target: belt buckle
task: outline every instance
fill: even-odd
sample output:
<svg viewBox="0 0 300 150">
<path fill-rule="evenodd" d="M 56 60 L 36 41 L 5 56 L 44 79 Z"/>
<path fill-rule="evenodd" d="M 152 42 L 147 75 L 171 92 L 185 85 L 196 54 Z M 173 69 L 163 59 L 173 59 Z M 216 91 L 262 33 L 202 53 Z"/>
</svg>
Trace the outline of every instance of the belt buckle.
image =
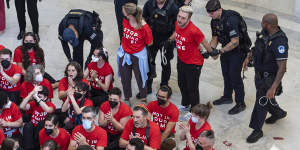
<svg viewBox="0 0 300 150">
<path fill-rule="evenodd" d="M 269 73 L 268 72 L 264 72 L 263 75 L 264 77 L 268 77 L 269 75 Z"/>
</svg>

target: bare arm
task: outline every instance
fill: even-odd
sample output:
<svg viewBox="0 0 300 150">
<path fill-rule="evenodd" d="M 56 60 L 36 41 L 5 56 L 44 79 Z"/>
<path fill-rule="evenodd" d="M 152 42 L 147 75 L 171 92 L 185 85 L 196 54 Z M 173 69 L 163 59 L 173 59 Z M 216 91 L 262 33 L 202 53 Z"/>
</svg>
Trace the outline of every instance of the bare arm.
<svg viewBox="0 0 300 150">
<path fill-rule="evenodd" d="M 186 135 L 187 143 L 190 149 L 191 150 L 196 150 L 195 145 L 193 143 L 191 136 L 192 135 L 188 132 Z"/>
<path fill-rule="evenodd" d="M 120 138 L 119 143 L 119 147 L 122 148 L 126 148 L 129 143 L 129 141 L 125 140 L 122 138 Z"/>
<path fill-rule="evenodd" d="M 161 139 L 161 143 L 169 136 L 173 128 L 175 127 L 176 123 L 177 122 L 168 122 L 164 132 L 162 134 Z"/>
<path fill-rule="evenodd" d="M 18 66 L 22 68 L 22 73 L 23 75 L 26 74 L 26 70 L 24 68 L 22 63 L 16 63 L 17 65 Z"/>
<path fill-rule="evenodd" d="M 21 75 L 22 74 L 16 74 L 12 77 L 8 76 L 4 71 L 0 73 L 2 74 L 2 75 L 6 80 L 7 81 L 11 84 L 14 85 L 17 83 L 18 83 L 19 79 L 20 81 Z"/>
<path fill-rule="evenodd" d="M 86 78 L 87 80 L 89 73 L 88 67 L 84 72 L 84 78 Z"/>
<path fill-rule="evenodd" d="M 59 99 L 65 99 L 63 98 L 67 97 L 67 91 L 59 91 L 58 94 Z"/>
<path fill-rule="evenodd" d="M 52 113 L 54 111 L 53 108 L 48 106 L 44 101 L 40 100 L 39 99 L 39 103 L 43 110 L 48 113 Z"/>
<path fill-rule="evenodd" d="M 26 111 L 30 109 L 30 104 L 29 106 L 28 102 L 32 97 L 34 93 L 34 91 L 31 92 L 24 98 L 19 107 L 21 107 L 19 108 Z"/>
<path fill-rule="evenodd" d="M 119 122 L 113 118 L 112 121 L 113 126 L 119 131 L 123 131 L 125 125 L 130 118 L 130 116 L 126 116 L 128 117 L 122 117 L 124 118 L 120 119 L 120 122 Z"/>
<path fill-rule="evenodd" d="M 213 36 L 210 42 L 210 46 L 214 48 L 216 48 L 218 44 L 218 37 L 217 36 Z"/>
<path fill-rule="evenodd" d="M 71 140 L 69 146 L 68 145 L 68 150 L 76 150 L 76 149 L 78 146 L 76 141 L 75 140 Z"/>
<path fill-rule="evenodd" d="M 203 41 L 201 43 L 205 49 L 209 52 L 212 52 L 212 47 L 211 46 L 206 39 L 203 39 Z M 199 44 L 199 46 L 200 46 L 200 45 Z"/>
<path fill-rule="evenodd" d="M 110 74 L 106 76 L 105 79 L 105 84 L 102 83 L 101 80 L 99 80 L 97 81 L 97 85 L 99 85 L 103 90 L 107 92 L 110 86 L 110 84 L 112 80 L 112 74 Z"/>
<path fill-rule="evenodd" d="M 100 109 L 98 120 L 99 126 L 104 127 L 108 126 L 107 125 L 107 120 L 105 120 L 104 115 L 104 114 Z"/>
<path fill-rule="evenodd" d="M 97 145 L 96 150 L 104 150 L 104 147 L 98 146 Z"/>
<path fill-rule="evenodd" d="M 231 38 L 231 41 L 221 49 L 219 50 L 223 53 L 228 52 L 232 50 L 238 46 L 239 44 L 239 37 L 233 37 L 235 38 Z"/>
<path fill-rule="evenodd" d="M 274 81 L 271 87 L 267 92 L 266 97 L 269 98 L 273 98 L 275 97 L 275 93 L 277 88 L 281 81 L 286 71 L 286 68 L 287 60 L 279 60 L 278 59 L 277 64 L 279 68 L 276 74 L 275 80 Z"/>
<path fill-rule="evenodd" d="M 12 122 L 7 122 L 6 125 L 8 127 L 14 128 L 18 128 L 22 126 L 23 122 L 22 117 L 16 121 Z"/>
</svg>

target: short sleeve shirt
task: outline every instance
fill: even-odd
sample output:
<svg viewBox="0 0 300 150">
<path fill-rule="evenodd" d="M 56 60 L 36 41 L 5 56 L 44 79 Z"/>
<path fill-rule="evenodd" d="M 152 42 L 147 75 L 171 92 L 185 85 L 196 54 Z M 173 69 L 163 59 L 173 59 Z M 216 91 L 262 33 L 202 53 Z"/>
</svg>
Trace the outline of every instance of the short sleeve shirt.
<svg viewBox="0 0 300 150">
<path fill-rule="evenodd" d="M 98 68 L 97 66 L 97 62 L 92 62 L 88 64 L 89 76 L 90 78 L 91 76 L 91 71 L 94 70 L 97 72 L 99 81 L 101 81 L 101 83 L 105 84 L 105 77 L 111 74 L 112 74 L 113 77 L 114 75 L 114 73 L 112 68 L 109 64 L 109 63 L 106 62 L 102 68 Z M 94 80 L 90 82 L 91 87 L 94 89 L 98 90 L 102 90 L 102 89 Z M 113 80 L 112 80 L 109 87 L 109 90 L 112 89 L 113 85 Z"/>
<path fill-rule="evenodd" d="M 0 73 L 0 89 L 8 92 L 17 91 L 19 91 L 21 86 L 21 82 L 20 80 L 15 84 L 12 85 L 11 83 L 7 81 L 5 77 Z M 14 64 L 11 64 L 10 68 L 8 70 L 4 70 L 5 73 L 10 77 L 12 77 L 16 75 L 19 76 L 21 76 L 22 72 L 22 69 L 18 66 Z"/>
<path fill-rule="evenodd" d="M 96 146 L 106 147 L 107 145 L 107 134 L 105 130 L 100 127 L 95 125 L 95 129 L 91 132 L 86 132 L 82 125 L 77 125 L 73 130 L 71 139 L 74 140 L 76 139 L 74 137 L 77 132 L 81 133 L 86 139 L 86 141 L 89 145 L 95 149 L 98 147 Z"/>
<path fill-rule="evenodd" d="M 139 52 L 144 49 L 146 45 L 150 44 L 153 40 L 152 31 L 148 25 L 147 24 L 143 25 L 140 29 L 136 29 L 132 27 L 127 19 L 123 19 L 123 32 L 122 43 L 122 47 L 126 53 L 131 54 L 133 54 Z"/>
<path fill-rule="evenodd" d="M 125 117 L 131 116 L 132 114 L 131 108 L 129 106 L 122 102 L 120 102 L 120 106 L 118 111 L 117 113 L 113 115 L 114 119 L 116 119 L 119 123 L 121 119 Z M 111 134 L 121 134 L 121 132 L 116 129 L 115 128 L 110 121 L 107 126 L 104 129 Z M 108 101 L 107 101 L 103 103 L 102 103 L 100 107 L 100 109 L 104 114 L 108 114 L 109 113 L 111 108 L 110 109 L 110 105 Z"/>
<path fill-rule="evenodd" d="M 279 38 L 274 39 L 271 44 L 270 47 L 271 50 L 273 50 L 274 54 L 276 60 L 287 60 L 288 58 L 288 48 L 289 50 L 288 42 L 285 38 L 281 37 L 277 37 Z"/>
<path fill-rule="evenodd" d="M 58 92 L 63 91 L 67 91 L 69 85 L 68 80 L 68 79 L 69 78 L 66 77 L 62 78 L 59 82 Z M 83 82 L 87 84 L 88 85 L 89 84 L 87 80 L 83 78 L 82 81 Z M 67 97 L 66 97 L 62 99 L 63 103 L 65 101 Z"/>
<path fill-rule="evenodd" d="M 159 126 L 161 131 L 164 131 L 169 121 L 170 122 L 178 122 L 179 115 L 179 111 L 177 107 L 172 103 L 170 102 L 168 106 L 165 108 L 161 108 L 163 107 L 159 106 L 157 101 L 153 101 L 149 103 L 147 107 L 150 113 L 152 114 L 153 118 L 153 122 L 154 122 Z M 175 133 L 175 126 L 172 130 L 172 133 L 176 134 Z"/>
<path fill-rule="evenodd" d="M 198 28 L 190 21 L 186 27 L 182 28 L 179 27 L 177 22 L 176 21 L 175 28 L 175 36 L 177 52 L 179 58 L 183 63 L 188 64 L 203 65 L 204 60 L 199 48 L 200 43 L 205 39 L 205 37 L 201 30 Z"/>
<path fill-rule="evenodd" d="M 93 102 L 89 99 L 86 98 L 82 107 L 93 106 Z M 69 111 L 69 116 L 70 122 L 74 122 L 74 120 L 73 116 L 75 113 L 75 112 L 73 109 L 70 113 Z M 80 101 L 78 100 L 75 102 L 79 105 L 80 105 Z M 72 101 L 69 101 L 70 105 L 72 105 L 71 102 Z"/>
<path fill-rule="evenodd" d="M 22 115 L 17 105 L 14 103 L 10 101 L 8 101 L 8 102 L 4 107 L 1 114 L 0 115 L 0 119 L 2 119 L 8 122 L 14 122 L 20 119 L 21 117 L 22 119 Z M 3 126 L 3 131 L 6 137 L 10 137 L 15 134 L 17 134 L 19 133 L 19 129 L 18 128 L 4 127 Z"/>
<path fill-rule="evenodd" d="M 25 98 L 27 97 L 30 92 L 34 89 L 34 85 L 32 83 L 25 81 L 24 81 L 21 86 L 21 88 L 20 97 L 24 99 Z M 44 86 L 48 88 L 49 92 L 49 94 L 48 98 L 51 98 L 49 99 L 53 98 L 53 89 L 51 84 L 48 80 L 44 78 L 42 82 L 38 84 L 41 86 Z"/>
<path fill-rule="evenodd" d="M 51 140 L 53 140 L 60 146 L 61 150 L 67 150 L 69 145 L 70 139 L 70 135 L 65 129 L 61 128 L 59 128 L 59 133 L 57 137 L 53 138 L 49 136 L 46 135 L 45 128 L 43 128 L 39 133 L 39 141 L 40 145 L 43 145 L 46 141 Z"/>
<path fill-rule="evenodd" d="M 32 101 L 28 103 L 30 107 L 29 113 L 30 112 L 32 112 L 31 117 L 31 123 L 36 127 L 39 122 L 44 120 L 48 113 L 43 110 L 41 106 L 37 106 L 35 101 Z M 47 106 L 52 108 L 54 113 L 56 108 L 54 104 L 51 102 L 46 102 L 46 104 Z"/>
<path fill-rule="evenodd" d="M 16 48 L 14 53 L 13 60 L 14 62 L 18 63 L 22 63 L 23 57 L 22 53 L 21 46 L 20 46 Z M 30 63 L 31 64 L 40 64 L 41 62 L 42 61 L 38 59 L 38 61 L 35 57 L 35 51 L 30 51 L 32 52 L 27 52 L 29 57 Z"/>
</svg>

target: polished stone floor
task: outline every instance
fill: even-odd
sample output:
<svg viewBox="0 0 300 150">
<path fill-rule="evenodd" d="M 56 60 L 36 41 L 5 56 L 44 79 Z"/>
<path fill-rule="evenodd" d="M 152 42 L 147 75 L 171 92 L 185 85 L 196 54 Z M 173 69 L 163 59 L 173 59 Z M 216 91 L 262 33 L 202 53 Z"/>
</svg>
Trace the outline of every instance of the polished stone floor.
<svg viewBox="0 0 300 150">
<path fill-rule="evenodd" d="M 289 44 L 290 48 L 289 52 L 288 69 L 283 81 L 284 93 L 278 97 L 278 101 L 282 108 L 288 111 L 288 116 L 282 120 L 273 125 L 265 125 L 263 128 L 264 136 L 261 140 L 254 144 L 247 144 L 245 141 L 246 137 L 250 134 L 251 130 L 248 126 L 255 98 L 255 91 L 253 79 L 254 73 L 252 68 L 244 74 L 248 77 L 244 80 L 246 95 L 245 99 L 247 107 L 246 111 L 234 116 L 227 115 L 227 111 L 234 105 L 228 105 L 213 107 L 209 120 L 212 127 L 216 131 L 217 140 L 215 146 L 217 150 L 288 150 L 296 149 L 299 145 L 300 131 L 299 109 L 300 73 L 297 66 L 300 62 L 299 47 L 300 49 L 300 38 L 299 34 L 300 30 L 300 0 L 221 0 L 223 8 L 236 10 L 242 14 L 247 22 L 250 35 L 253 41 L 255 37 L 255 32 L 260 30 L 260 20 L 265 13 L 273 12 L 278 15 L 280 25 L 289 38 Z M 103 21 L 104 45 L 109 51 L 109 61 L 117 73 L 116 60 L 116 51 L 119 41 L 115 16 L 113 0 L 54 0 L 48 1 L 44 0 L 39 4 L 41 46 L 44 50 L 46 55 L 46 70 L 57 79 L 62 78 L 67 61 L 59 41 L 57 37 L 58 33 L 58 24 L 63 17 L 70 9 L 77 8 L 98 11 Z M 205 103 L 221 96 L 223 89 L 223 82 L 221 73 L 219 60 L 208 59 L 205 63 L 202 72 L 199 85 L 201 96 L 201 103 Z M 16 12 L 12 1 L 11 9 L 7 10 L 7 28 L 4 34 L 0 35 L 0 43 L 13 50 L 22 42 L 16 40 L 16 36 L 19 30 L 18 28 Z M 192 4 L 195 12 L 192 18 L 193 22 L 203 31 L 207 39 L 211 38 L 210 24 L 210 19 L 204 8 L 207 0 L 194 0 Z M 173 67 L 170 85 L 174 91 L 172 101 L 176 104 L 180 104 L 181 98 L 177 83 L 176 61 L 176 56 L 172 62 Z M 161 67 L 157 66 L 158 77 L 154 81 L 153 90 L 155 91 L 159 88 Z M 115 76 L 114 86 L 121 87 L 120 78 Z M 55 97 L 53 100 L 59 108 L 61 104 L 57 97 L 57 91 L 55 91 Z M 132 80 L 133 84 L 133 96 L 138 92 L 135 80 Z M 86 41 L 84 49 L 87 56 L 89 49 L 89 45 Z M 148 96 L 148 100 L 153 100 L 155 97 L 155 92 Z M 179 149 L 182 149 L 185 143 L 178 141 Z M 27 17 L 28 24 L 27 31 L 31 31 L 29 18 Z M 146 0 L 139 0 L 139 5 L 142 7 Z M 273 137 L 281 137 L 285 140 L 274 140 Z M 225 146 L 224 141 L 233 144 L 230 146 Z M 156 64 L 160 64 L 159 56 Z"/>
</svg>

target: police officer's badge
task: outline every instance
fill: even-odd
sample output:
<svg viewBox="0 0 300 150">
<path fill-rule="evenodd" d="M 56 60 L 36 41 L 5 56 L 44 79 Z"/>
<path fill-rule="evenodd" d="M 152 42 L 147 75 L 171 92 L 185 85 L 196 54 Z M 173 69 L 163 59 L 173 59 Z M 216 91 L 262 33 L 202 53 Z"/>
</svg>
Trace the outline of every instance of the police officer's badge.
<svg viewBox="0 0 300 150">
<path fill-rule="evenodd" d="M 278 52 L 282 54 L 285 52 L 285 47 L 283 45 L 279 45 L 281 46 L 278 46 Z"/>
<path fill-rule="evenodd" d="M 155 13 L 154 18 L 158 18 L 158 14 L 156 14 Z"/>
</svg>

